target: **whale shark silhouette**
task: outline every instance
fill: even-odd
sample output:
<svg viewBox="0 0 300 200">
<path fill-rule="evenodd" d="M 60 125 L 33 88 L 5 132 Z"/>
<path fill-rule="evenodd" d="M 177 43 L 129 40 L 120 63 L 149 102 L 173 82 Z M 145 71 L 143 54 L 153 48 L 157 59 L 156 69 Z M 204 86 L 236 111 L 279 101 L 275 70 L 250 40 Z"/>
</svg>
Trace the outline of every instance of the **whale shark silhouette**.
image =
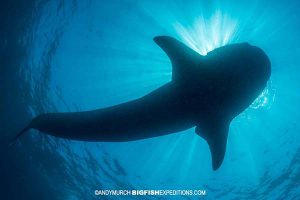
<svg viewBox="0 0 300 200">
<path fill-rule="evenodd" d="M 211 151 L 213 171 L 218 169 L 224 159 L 230 122 L 248 107 L 264 89 L 271 74 L 271 64 L 266 54 L 259 48 L 245 43 L 233 44 L 221 47 L 209 52 L 206 56 L 202 56 L 175 39 L 167 36 L 158 36 L 153 39 L 167 54 L 172 64 L 172 80 L 168 83 L 146 95 L 138 99 L 114 106 L 91 111 L 64 113 L 54 113 L 42 114 L 33 119 L 15 138 L 16 139 L 26 131 L 32 128 L 51 135 L 74 140 L 93 141 L 104 141 L 117 142 L 130 141 L 155 137 L 182 131 L 194 127 L 197 134 L 206 140 Z"/>
</svg>

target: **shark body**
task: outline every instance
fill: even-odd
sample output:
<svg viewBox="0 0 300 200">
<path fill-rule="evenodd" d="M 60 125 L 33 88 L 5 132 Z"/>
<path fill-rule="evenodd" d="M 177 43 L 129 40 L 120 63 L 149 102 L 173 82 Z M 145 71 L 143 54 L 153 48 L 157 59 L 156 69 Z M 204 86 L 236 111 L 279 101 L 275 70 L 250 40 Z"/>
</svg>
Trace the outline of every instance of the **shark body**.
<svg viewBox="0 0 300 200">
<path fill-rule="evenodd" d="M 172 81 L 138 99 L 114 106 L 91 111 L 67 113 L 49 113 L 40 115 L 33 119 L 26 128 L 21 131 L 16 137 L 17 138 L 26 131 L 32 128 L 54 136 L 75 140 L 120 142 L 151 138 L 182 131 L 196 126 L 195 132 L 207 141 L 211 152 L 213 170 L 218 169 L 223 161 L 225 155 L 229 126 L 231 121 L 248 107 L 259 95 L 264 90 L 271 73 L 271 65 L 267 56 L 260 48 L 244 43 L 234 44 L 221 47 L 209 52 L 206 56 L 202 56 L 175 39 L 167 36 L 160 36 L 153 39 L 166 53 L 172 62 Z"/>
</svg>

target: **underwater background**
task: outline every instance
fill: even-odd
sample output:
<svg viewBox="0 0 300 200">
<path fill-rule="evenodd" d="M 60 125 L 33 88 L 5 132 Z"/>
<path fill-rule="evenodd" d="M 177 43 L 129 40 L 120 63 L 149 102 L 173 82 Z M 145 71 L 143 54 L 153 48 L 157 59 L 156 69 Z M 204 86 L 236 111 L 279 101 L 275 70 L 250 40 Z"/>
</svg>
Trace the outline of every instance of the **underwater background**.
<svg viewBox="0 0 300 200">
<path fill-rule="evenodd" d="M 94 196 L 95 189 L 206 189 L 206 196 L 202 199 L 300 199 L 300 127 L 299 123 L 300 115 L 300 46 L 300 18 L 299 1 L 235 0 L 216 1 L 204 0 L 154 0 L 150 1 L 132 0 L 89 0 L 85 1 L 73 0 L 16 0 L 2 2 L 0 9 L 0 142 L 0 179 L 0 199 L 62 199 L 66 200 L 89 199 L 130 199 L 139 197 Z M 246 42 L 261 47 L 268 55 L 272 64 L 272 74 L 267 87 L 264 91 L 246 111 L 234 119 L 230 127 L 226 156 L 221 169 L 212 171 L 210 152 L 204 140 L 194 133 L 194 129 L 162 137 L 132 142 L 118 143 L 97 143 L 73 141 L 55 138 L 35 131 L 28 132 L 13 147 L 7 142 L 36 115 L 47 112 L 76 111 L 90 110 L 113 105 L 140 97 L 146 94 L 171 80 L 171 64 L 166 55 L 152 40 L 156 35 L 166 35 L 175 37 L 203 55 L 215 48 L 231 43 Z M 168 199 L 168 196 L 143 196 L 143 199 Z M 183 199 L 196 199 L 192 196 L 184 196 Z"/>
</svg>

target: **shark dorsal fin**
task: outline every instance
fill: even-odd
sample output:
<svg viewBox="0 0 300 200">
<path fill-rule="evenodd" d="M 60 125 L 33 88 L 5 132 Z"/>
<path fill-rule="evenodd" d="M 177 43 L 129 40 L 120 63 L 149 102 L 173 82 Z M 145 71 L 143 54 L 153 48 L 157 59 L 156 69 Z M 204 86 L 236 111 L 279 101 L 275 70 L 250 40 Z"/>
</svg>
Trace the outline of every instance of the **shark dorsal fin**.
<svg viewBox="0 0 300 200">
<path fill-rule="evenodd" d="M 172 65 L 172 80 L 176 80 L 184 78 L 186 75 L 186 77 L 190 74 L 192 74 L 194 70 L 197 66 L 201 59 L 201 55 L 196 52 L 184 44 L 173 38 L 168 36 L 158 36 L 154 38 L 154 40 L 165 52 L 168 56 L 171 61 Z"/>
<path fill-rule="evenodd" d="M 208 144 L 211 153 L 212 161 L 212 166 L 213 170 L 217 170 L 221 165 L 224 159 L 226 150 L 227 140 L 229 128 L 229 124 L 225 121 L 221 122 L 211 121 L 209 122 L 203 126 L 197 126 L 195 132 L 204 139 L 205 139 Z"/>
</svg>

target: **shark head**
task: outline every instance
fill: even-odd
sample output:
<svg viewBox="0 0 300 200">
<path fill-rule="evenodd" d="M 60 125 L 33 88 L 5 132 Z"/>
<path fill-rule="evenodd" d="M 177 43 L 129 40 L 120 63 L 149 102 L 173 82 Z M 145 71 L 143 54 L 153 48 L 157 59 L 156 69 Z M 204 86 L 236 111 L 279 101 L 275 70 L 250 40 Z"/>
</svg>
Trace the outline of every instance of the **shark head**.
<svg viewBox="0 0 300 200">
<path fill-rule="evenodd" d="M 240 43 L 238 44 L 232 44 L 218 48 L 210 52 L 204 57 L 206 64 L 213 72 L 218 80 L 219 79 L 217 87 L 224 93 L 226 93 L 226 98 L 223 97 L 225 106 L 231 109 L 233 113 L 233 117 L 241 112 L 249 106 L 259 95 L 264 89 L 271 74 L 271 64 L 269 59 L 262 49 L 247 43 Z"/>
</svg>

